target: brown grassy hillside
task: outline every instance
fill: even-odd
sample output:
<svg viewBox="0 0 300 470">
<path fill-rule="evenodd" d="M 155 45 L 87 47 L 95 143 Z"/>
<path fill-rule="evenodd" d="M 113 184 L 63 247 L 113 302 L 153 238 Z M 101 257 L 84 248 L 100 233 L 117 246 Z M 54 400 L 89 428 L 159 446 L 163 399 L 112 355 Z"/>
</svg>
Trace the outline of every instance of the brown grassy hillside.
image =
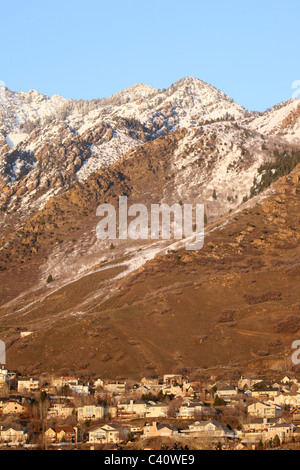
<svg viewBox="0 0 300 470">
<path fill-rule="evenodd" d="M 284 368 L 290 361 L 292 340 L 298 339 L 300 324 L 300 296 L 299 291 L 300 269 L 299 220 L 300 166 L 290 174 L 274 184 L 262 198 L 250 202 L 241 210 L 215 221 L 219 228 L 207 234 L 202 251 L 187 252 L 183 249 L 160 254 L 137 271 L 120 279 L 115 278 L 125 269 L 124 265 L 104 264 L 105 270 L 92 272 L 68 285 L 49 289 L 45 287 L 11 305 L 3 305 L 1 309 L 0 332 L 9 345 L 8 352 L 9 367 L 23 368 L 30 372 L 41 370 L 91 372 L 108 376 L 131 376 L 219 366 L 246 368 Z M 164 158 L 158 173 L 146 154 L 145 161 L 140 159 L 141 188 L 145 188 L 150 174 L 149 185 L 159 187 L 164 176 Z M 57 237 L 60 229 L 68 230 L 67 208 L 71 198 L 84 196 L 87 203 L 95 194 L 75 190 L 64 198 L 64 219 L 58 226 Z M 33 331 L 32 335 L 20 341 L 19 332 L 25 330 Z M 131 189 L 126 178 L 116 191 Z M 49 215 L 54 208 L 49 203 L 43 216 Z M 32 256 L 32 264 L 40 258 Z M 148 170 L 143 173 L 144 165 L 148 165 Z M 126 262 L 126 254 L 119 257 Z M 40 247 L 46 252 L 46 243 Z M 94 184 L 100 180 L 95 175 Z M 79 219 L 81 204 L 78 204 Z M 11 287 L 4 283 L 6 290 Z M 32 219 L 30 227 L 35 227 Z M 213 227 L 210 223 L 207 232 Z"/>
</svg>

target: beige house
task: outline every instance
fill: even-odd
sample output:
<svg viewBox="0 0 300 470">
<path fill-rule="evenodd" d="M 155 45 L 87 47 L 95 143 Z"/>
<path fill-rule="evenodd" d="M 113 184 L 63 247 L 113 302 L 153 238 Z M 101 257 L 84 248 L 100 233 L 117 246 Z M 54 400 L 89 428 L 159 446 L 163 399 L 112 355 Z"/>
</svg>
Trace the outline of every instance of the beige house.
<svg viewBox="0 0 300 470">
<path fill-rule="evenodd" d="M 166 418 L 168 414 L 168 405 L 161 403 L 148 402 L 147 404 L 146 411 L 146 417 L 149 418 Z"/>
<path fill-rule="evenodd" d="M 238 389 L 237 391 L 236 387 L 229 385 L 228 387 L 227 385 L 225 386 L 219 387 L 215 394 L 221 398 L 225 398 L 234 396 L 238 394 Z"/>
<path fill-rule="evenodd" d="M 300 394 L 280 394 L 274 398 L 274 403 L 280 406 L 286 406 L 284 405 L 291 406 L 299 406 L 300 404 Z"/>
<path fill-rule="evenodd" d="M 227 427 L 215 420 L 211 419 L 207 421 L 198 421 L 193 424 L 189 425 L 188 429 L 181 433 L 188 437 L 197 437 L 208 436 L 212 438 L 232 438 L 235 436 L 235 432 L 231 430 Z"/>
<path fill-rule="evenodd" d="M 80 407 L 77 408 L 77 418 L 79 422 L 90 420 L 95 421 L 103 419 L 105 415 L 105 410 L 104 406 L 88 405 Z"/>
<path fill-rule="evenodd" d="M 28 438 L 28 436 L 27 429 L 19 427 L 2 427 L 1 425 L 0 430 L 0 442 L 3 443 L 11 444 L 16 445 L 25 444 Z"/>
<path fill-rule="evenodd" d="M 181 429 L 176 426 L 171 425 L 167 424 L 161 424 L 157 422 L 153 422 L 152 424 L 147 424 L 142 428 L 143 434 L 142 433 L 142 438 L 163 437 L 168 437 L 176 435 L 178 435 Z"/>
<path fill-rule="evenodd" d="M 266 436 L 267 439 L 273 439 L 277 435 L 279 438 L 281 442 L 283 442 L 291 440 L 293 436 L 294 429 L 296 429 L 295 425 L 291 423 L 284 423 L 278 424 L 280 423 L 270 426 L 268 429 Z"/>
<path fill-rule="evenodd" d="M 110 444 L 108 443 L 118 444 L 126 439 L 128 434 L 126 429 L 122 428 L 112 425 L 104 425 L 104 426 L 96 428 L 89 432 L 89 438 L 88 442 L 94 444 Z"/>
<path fill-rule="evenodd" d="M 45 440 L 49 443 L 55 443 L 56 441 L 56 433 L 54 428 L 48 428 L 45 432 Z"/>
<path fill-rule="evenodd" d="M 282 413 L 283 409 L 279 406 L 275 404 L 258 402 L 252 404 L 247 407 L 248 415 L 253 416 L 265 418 L 270 418 L 279 416 Z"/>
<path fill-rule="evenodd" d="M 139 400 L 135 401 L 136 400 L 132 400 L 128 401 L 122 402 L 117 405 L 118 411 L 118 417 L 125 419 L 140 418 L 147 416 L 146 415 L 147 409 L 147 405 L 148 405 L 146 401 Z"/>
<path fill-rule="evenodd" d="M 31 378 L 22 378 L 18 380 L 18 391 L 19 393 L 30 392 L 39 390 L 40 386 L 40 381 L 39 379 Z"/>
<path fill-rule="evenodd" d="M 252 390 L 251 393 L 251 397 L 263 400 L 267 400 L 271 398 L 273 398 L 279 395 L 280 392 L 279 389 L 275 388 L 265 388 L 267 389 L 262 389 Z"/>
<path fill-rule="evenodd" d="M 7 400 L 9 401 L 4 401 L 0 402 L 0 412 L 5 415 L 12 414 L 20 414 L 24 413 L 25 409 L 25 407 L 18 402 L 14 400 Z"/>
<path fill-rule="evenodd" d="M 266 431 L 269 427 L 274 425 L 277 424 L 286 424 L 286 421 L 281 417 L 277 418 L 251 418 L 249 422 L 243 424 L 243 431 L 248 432 L 262 432 Z"/>
<path fill-rule="evenodd" d="M 109 382 L 105 384 L 103 388 L 108 392 L 118 394 L 124 394 L 126 389 L 126 383 L 124 382 L 120 382 L 116 381 L 118 382 Z"/>
</svg>

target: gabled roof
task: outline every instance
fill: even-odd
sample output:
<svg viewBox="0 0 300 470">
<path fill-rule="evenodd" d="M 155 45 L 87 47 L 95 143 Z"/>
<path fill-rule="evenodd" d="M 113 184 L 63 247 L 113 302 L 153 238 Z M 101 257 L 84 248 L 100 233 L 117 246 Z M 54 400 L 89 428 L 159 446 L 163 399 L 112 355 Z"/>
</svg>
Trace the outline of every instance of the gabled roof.
<svg viewBox="0 0 300 470">
<path fill-rule="evenodd" d="M 75 433 L 75 431 L 73 427 L 69 425 L 59 425 L 61 426 L 56 426 L 55 428 L 55 432 L 58 433 L 62 432 L 69 433 Z"/>
<path fill-rule="evenodd" d="M 157 425 L 157 429 L 159 430 L 167 428 L 168 429 L 172 431 L 178 431 L 181 429 L 177 426 L 168 424 L 162 424 L 158 423 Z"/>
<path fill-rule="evenodd" d="M 13 426 L 4 426 L 0 431 L 5 432 L 10 430 L 20 432 L 26 433 L 28 430 L 28 429 L 23 427 L 20 425 L 15 425 Z"/>
</svg>

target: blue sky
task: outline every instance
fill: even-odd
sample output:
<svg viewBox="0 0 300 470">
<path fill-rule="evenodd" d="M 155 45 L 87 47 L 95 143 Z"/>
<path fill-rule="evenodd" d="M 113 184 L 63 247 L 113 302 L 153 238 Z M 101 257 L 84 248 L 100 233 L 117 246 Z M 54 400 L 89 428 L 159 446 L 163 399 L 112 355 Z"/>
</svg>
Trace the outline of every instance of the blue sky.
<svg viewBox="0 0 300 470">
<path fill-rule="evenodd" d="M 34 89 L 49 95 L 60 94 L 65 97 L 79 99 L 99 98 L 113 94 L 136 83 L 146 83 L 158 88 L 167 88 L 172 83 L 185 76 L 195 76 L 219 88 L 247 108 L 253 110 L 263 110 L 291 97 L 293 81 L 300 80 L 300 64 L 299 55 L 300 33 L 299 22 L 300 0 L 221 0 L 210 1 L 194 0 L 152 0 L 148 2 L 141 0 L 114 1 L 90 0 L 81 1 L 75 0 L 13 0 L 1 3 L 0 32 L 1 51 L 0 78 L 11 89 L 16 91 Z"/>
</svg>

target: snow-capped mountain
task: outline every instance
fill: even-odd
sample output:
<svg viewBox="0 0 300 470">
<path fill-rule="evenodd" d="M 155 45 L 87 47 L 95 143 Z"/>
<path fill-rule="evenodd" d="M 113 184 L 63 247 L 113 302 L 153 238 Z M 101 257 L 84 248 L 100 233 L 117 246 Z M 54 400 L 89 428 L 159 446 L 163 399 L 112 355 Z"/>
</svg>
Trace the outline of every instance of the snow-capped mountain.
<svg viewBox="0 0 300 470">
<path fill-rule="evenodd" d="M 245 150 L 251 139 L 258 140 L 253 147 L 256 153 L 251 152 L 251 170 L 245 175 L 241 173 L 229 178 L 228 185 L 232 185 L 232 178 L 241 177 L 243 181 L 252 181 L 256 171 L 265 156 L 257 144 L 261 135 L 265 138 L 281 137 L 290 142 L 296 142 L 300 134 L 300 99 L 284 103 L 261 115 L 249 113 L 221 91 L 198 79 L 188 77 L 178 81 L 167 89 L 158 90 L 148 85 L 137 84 L 108 98 L 85 101 L 76 101 L 56 96 L 50 98 L 33 90 L 27 92 L 13 92 L 7 89 L 1 92 L 0 121 L 0 207 L 3 213 L 11 214 L 16 211 L 33 212 L 43 207 L 50 198 L 69 188 L 73 183 L 85 181 L 91 174 L 111 165 L 138 146 L 184 128 L 190 132 L 206 128 L 212 135 L 212 140 L 202 155 L 207 157 L 210 144 L 217 154 L 215 172 L 204 173 L 200 179 L 206 181 L 209 174 L 208 188 L 221 183 L 222 178 L 228 179 L 228 171 L 235 167 L 239 172 L 243 166 L 246 172 L 249 164 L 244 162 Z M 229 135 L 239 135 L 239 141 L 227 142 L 224 151 L 215 147 L 214 139 L 218 136 L 218 141 L 226 140 Z M 200 134 L 196 132 L 190 136 L 194 146 Z M 239 189 L 245 193 L 245 184 L 241 184 Z M 217 126 L 217 122 L 223 122 L 227 126 Z M 244 194 L 237 194 L 238 202 Z M 185 148 L 185 153 L 190 154 L 189 148 Z M 236 132 L 237 126 L 242 132 Z M 182 186 L 179 179 L 178 187 Z"/>
<path fill-rule="evenodd" d="M 7 89 L 2 100 L 0 134 L 0 183 L 2 190 L 0 205 L 15 209 L 19 196 L 33 208 L 42 206 L 50 197 L 77 180 L 82 182 L 93 172 L 112 164 L 133 148 L 155 138 L 182 128 L 198 127 L 208 121 L 238 119 L 244 117 L 245 113 L 244 109 L 220 91 L 198 79 L 188 78 L 179 81 L 166 90 L 157 90 L 150 86 L 138 84 L 107 99 L 87 101 L 66 100 L 59 96 L 48 97 L 35 91 L 15 93 Z"/>
<path fill-rule="evenodd" d="M 273 109 L 255 117 L 249 121 L 248 125 L 250 129 L 256 130 L 262 134 L 267 135 L 275 135 L 291 143 L 300 144 L 300 99 L 293 99 L 275 106 Z"/>
</svg>

